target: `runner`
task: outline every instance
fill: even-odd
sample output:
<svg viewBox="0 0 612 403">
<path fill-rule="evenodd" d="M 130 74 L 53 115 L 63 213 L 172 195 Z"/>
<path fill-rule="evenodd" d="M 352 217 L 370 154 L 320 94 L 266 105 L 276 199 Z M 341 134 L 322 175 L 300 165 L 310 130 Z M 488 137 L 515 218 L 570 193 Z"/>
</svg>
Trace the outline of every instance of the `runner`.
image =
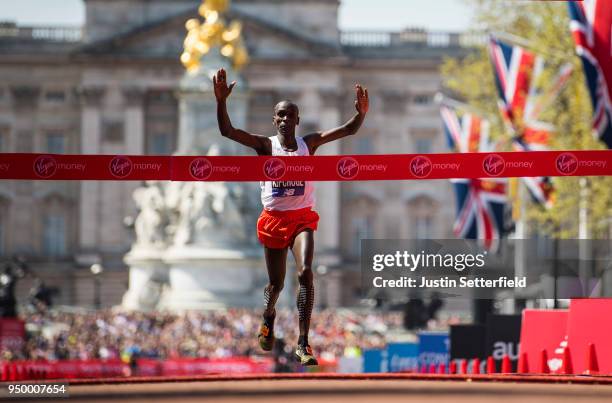
<svg viewBox="0 0 612 403">
<path fill-rule="evenodd" d="M 264 300 L 265 306 L 262 323 L 258 337 L 261 348 L 266 351 L 272 350 L 274 343 L 274 334 L 275 304 L 284 285 L 288 248 L 292 251 L 296 263 L 299 285 L 297 300 L 297 306 L 299 317 L 299 337 L 295 355 L 303 365 L 318 365 L 308 341 L 308 335 L 311 315 L 314 303 L 314 293 L 312 264 L 314 252 L 314 239 L 313 232 L 317 229 L 319 216 L 313 209 L 315 203 L 314 186 L 310 181 L 261 181 L 261 197 L 263 209 L 257 224 L 258 237 L 264 248 L 269 281 L 264 291 Z M 274 107 L 273 124 L 277 132 L 275 136 L 269 137 L 250 133 L 232 126 L 227 110 L 226 100 L 236 84 L 234 80 L 228 87 L 225 69 L 220 69 L 213 78 L 214 90 L 217 101 L 217 118 L 220 131 L 223 136 L 253 149 L 261 156 L 303 156 L 314 155 L 319 146 L 356 133 L 363 122 L 369 106 L 368 91 L 357 83 L 355 106 L 357 113 L 344 125 L 327 131 L 314 133 L 301 137 L 296 137 L 295 129 L 299 122 L 299 110 L 297 105 L 288 100 L 281 101 Z"/>
</svg>

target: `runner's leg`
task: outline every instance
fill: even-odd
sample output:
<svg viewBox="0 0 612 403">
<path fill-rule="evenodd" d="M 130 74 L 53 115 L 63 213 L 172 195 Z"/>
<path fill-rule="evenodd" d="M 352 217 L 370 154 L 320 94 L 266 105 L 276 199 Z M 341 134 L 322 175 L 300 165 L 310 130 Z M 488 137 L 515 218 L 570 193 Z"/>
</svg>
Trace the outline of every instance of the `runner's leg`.
<svg viewBox="0 0 612 403">
<path fill-rule="evenodd" d="M 275 249 L 264 247 L 266 264 L 268 273 L 269 282 L 264 291 L 264 318 L 273 319 L 275 315 L 275 305 L 282 289 L 283 289 L 286 270 L 286 261 L 288 250 L 287 248 L 279 249 Z"/>
<path fill-rule="evenodd" d="M 308 229 L 299 233 L 295 239 L 292 248 L 292 252 L 295 259 L 299 284 L 297 299 L 297 305 L 299 317 L 299 339 L 298 344 L 304 346 L 308 345 L 308 336 L 312 311 L 314 303 L 314 287 L 313 280 L 312 263 L 314 251 L 314 236 L 312 230 Z"/>
</svg>

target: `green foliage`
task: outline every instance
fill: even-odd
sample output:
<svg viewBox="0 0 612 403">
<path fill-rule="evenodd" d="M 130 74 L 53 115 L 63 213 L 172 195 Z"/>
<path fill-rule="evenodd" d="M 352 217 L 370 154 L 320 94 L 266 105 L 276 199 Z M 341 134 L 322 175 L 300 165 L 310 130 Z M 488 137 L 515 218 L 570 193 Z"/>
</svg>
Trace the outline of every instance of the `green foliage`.
<svg viewBox="0 0 612 403">
<path fill-rule="evenodd" d="M 568 84 L 562 92 L 541 115 L 541 120 L 552 123 L 556 128 L 550 147 L 558 150 L 605 149 L 605 145 L 593 136 L 591 127 L 592 110 L 580 59 L 575 54 L 573 39 L 570 34 L 568 10 L 565 2 L 545 2 L 498 0 L 468 0 L 476 9 L 474 29 L 478 31 L 508 33 L 529 41 L 529 48 L 546 58 L 546 67 L 539 84 L 543 86 L 551 82 L 562 65 L 569 62 L 573 65 L 574 71 Z M 444 85 L 447 92 L 474 107 L 491 121 L 491 139 L 502 140 L 503 147 L 508 151 L 510 135 L 502 122 L 498 107 L 493 73 L 485 44 L 463 59 L 446 59 L 441 69 Z M 561 238 L 577 238 L 581 183 L 579 177 L 553 178 L 555 189 L 555 205 L 547 211 L 535 204 L 529 205 L 528 214 L 531 229 Z M 592 238 L 608 239 L 612 230 L 612 177 L 591 177 L 586 181 L 586 190 L 589 195 L 586 199 L 589 212 L 589 227 Z"/>
</svg>

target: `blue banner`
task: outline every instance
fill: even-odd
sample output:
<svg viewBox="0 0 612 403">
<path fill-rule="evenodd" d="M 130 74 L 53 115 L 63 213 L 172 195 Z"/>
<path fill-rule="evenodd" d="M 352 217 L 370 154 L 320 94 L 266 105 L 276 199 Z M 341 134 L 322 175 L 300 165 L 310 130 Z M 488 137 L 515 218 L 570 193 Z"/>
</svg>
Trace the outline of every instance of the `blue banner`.
<svg viewBox="0 0 612 403">
<path fill-rule="evenodd" d="M 416 343 L 389 343 L 387 347 L 388 370 L 389 372 L 412 371 L 416 371 L 418 367 L 419 345 Z"/>
<path fill-rule="evenodd" d="M 438 365 L 443 364 L 448 365 L 449 359 L 449 353 L 450 341 L 448 332 L 418 332 L 419 342 L 419 351 L 418 360 L 420 366 L 424 365 L 428 367 L 432 364 Z"/>
<path fill-rule="evenodd" d="M 363 373 L 374 373 L 387 372 L 387 351 L 382 349 L 363 349 Z"/>
</svg>

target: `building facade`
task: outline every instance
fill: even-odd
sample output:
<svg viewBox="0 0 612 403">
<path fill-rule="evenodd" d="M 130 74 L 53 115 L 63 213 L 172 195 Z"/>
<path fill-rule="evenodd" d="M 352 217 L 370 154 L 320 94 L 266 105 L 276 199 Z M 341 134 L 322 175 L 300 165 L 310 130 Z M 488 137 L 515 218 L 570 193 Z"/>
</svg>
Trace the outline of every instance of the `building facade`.
<svg viewBox="0 0 612 403">
<path fill-rule="evenodd" d="M 196 17 L 199 0 L 86 0 L 86 23 L 82 28 L 22 27 L 9 23 L 0 23 L 0 152 L 169 155 L 176 151 L 179 122 L 177 87 L 185 71 L 179 61 L 187 19 Z M 361 83 L 369 89 L 371 109 L 358 135 L 321 147 L 320 154 L 369 154 L 447 152 L 434 95 L 441 87 L 440 67 L 443 57 L 464 55 L 475 38 L 460 33 L 434 33 L 416 29 L 399 32 L 340 32 L 337 23 L 339 0 L 234 0 L 227 17 L 243 21 L 243 35 L 252 60 L 243 72 L 249 87 L 248 131 L 272 135 L 272 108 L 279 99 L 291 98 L 300 106 L 299 135 L 344 123 L 354 112 L 354 83 Z M 96 282 L 88 268 L 98 262 L 104 269 L 99 280 L 103 306 L 118 304 L 127 287 L 127 273 L 123 258 L 133 242 L 131 223 L 137 211 L 131 193 L 142 183 L 101 181 L 3 181 L 0 185 L 0 253 L 7 259 L 17 254 L 26 258 L 32 271 L 60 290 L 57 303 L 73 305 L 93 305 Z M 447 181 L 387 181 L 378 182 L 322 182 L 317 184 L 318 210 L 323 218 L 316 236 L 320 302 L 324 307 L 356 303 L 359 297 L 359 245 L 362 238 L 451 238 L 454 213 L 451 188 Z M 19 283 L 20 295 L 24 296 L 31 282 L 30 276 Z"/>
</svg>

